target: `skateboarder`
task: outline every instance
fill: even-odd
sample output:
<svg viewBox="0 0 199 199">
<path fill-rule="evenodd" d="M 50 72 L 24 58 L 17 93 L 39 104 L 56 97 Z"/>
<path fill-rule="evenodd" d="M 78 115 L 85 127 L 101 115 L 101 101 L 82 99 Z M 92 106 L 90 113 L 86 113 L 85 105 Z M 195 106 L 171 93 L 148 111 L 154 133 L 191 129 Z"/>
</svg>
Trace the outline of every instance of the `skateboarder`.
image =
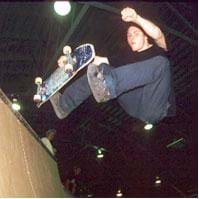
<svg viewBox="0 0 199 199">
<path fill-rule="evenodd" d="M 96 56 L 93 62 L 88 66 L 87 73 L 78 79 L 72 84 L 66 88 L 62 95 L 58 93 L 51 98 L 50 100 L 57 116 L 61 119 L 65 118 L 68 114 L 92 94 L 95 98 L 97 102 L 103 102 L 116 98 L 124 110 L 131 116 L 139 119 L 145 122 L 155 123 L 163 119 L 164 117 L 172 115 L 173 98 L 170 80 L 170 65 L 165 53 L 167 50 L 167 46 L 164 35 L 160 28 L 150 21 L 138 15 L 134 9 L 127 7 L 121 11 L 121 17 L 124 22 L 131 22 L 131 23 L 127 31 L 127 42 L 131 50 L 132 56 L 134 60 L 124 62 L 120 67 L 114 68 L 109 65 L 109 60 L 104 57 L 100 57 Z M 58 62 L 59 67 L 64 67 L 67 60 L 65 56 L 61 56 Z M 153 39 L 154 43 L 149 43 L 149 38 Z"/>
</svg>

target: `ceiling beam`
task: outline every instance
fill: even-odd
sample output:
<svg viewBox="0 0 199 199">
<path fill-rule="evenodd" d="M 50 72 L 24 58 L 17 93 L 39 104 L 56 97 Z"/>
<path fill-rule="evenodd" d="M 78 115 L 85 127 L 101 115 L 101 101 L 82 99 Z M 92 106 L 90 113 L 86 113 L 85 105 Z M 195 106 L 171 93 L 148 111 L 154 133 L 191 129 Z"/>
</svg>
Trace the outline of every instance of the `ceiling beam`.
<svg viewBox="0 0 199 199">
<path fill-rule="evenodd" d="M 136 140 L 134 136 L 132 138 L 127 137 L 122 135 L 120 135 L 121 140 L 125 140 L 126 142 L 127 143 L 132 144 L 136 143 L 136 146 L 140 149 L 138 150 L 142 151 L 150 157 L 155 162 L 157 162 L 157 168 L 161 169 L 160 171 L 160 175 L 163 175 L 163 173 L 166 173 L 166 176 L 171 176 L 175 179 L 176 179 L 174 174 L 172 170 L 171 169 L 169 170 L 161 159 L 159 157 L 161 156 L 159 156 L 152 151 L 150 147 L 146 148 L 147 147 L 140 142 L 141 141 Z M 175 185 L 176 190 L 181 196 L 186 197 L 187 197 L 186 194 Z M 175 182 L 176 181 L 173 181 L 169 180 L 171 186 L 174 186 Z M 124 158 L 126 157 L 124 156 L 123 156 Z M 133 135 L 132 133 L 131 136 Z M 135 142 L 132 142 L 133 141 Z"/>
<path fill-rule="evenodd" d="M 163 25 L 163 29 L 168 32 L 176 36 L 177 37 L 178 37 L 184 40 L 185 41 L 186 41 L 193 46 L 197 46 L 197 41 L 190 38 L 191 37 L 186 36 L 182 33 L 178 31 L 163 24 L 161 25 Z"/>
<path fill-rule="evenodd" d="M 116 8 L 115 8 L 112 6 L 107 5 L 103 3 L 95 2 L 78 2 L 80 3 L 84 3 L 86 5 L 90 5 L 106 11 L 111 12 L 116 14 L 120 14 L 120 10 Z M 165 25 L 163 27 L 165 30 L 166 31 L 188 42 L 192 45 L 197 46 L 197 41 L 193 40 L 190 38 L 186 36 L 182 33 Z"/>
<path fill-rule="evenodd" d="M 170 4 L 172 3 L 166 2 L 165 3 L 169 8 L 171 10 L 182 20 L 182 23 L 183 21 L 185 25 L 186 24 L 197 36 L 198 33 L 196 29 L 195 31 L 195 29 L 187 19 L 180 14 L 178 10 L 174 8 L 175 7 Z"/>
<path fill-rule="evenodd" d="M 14 54 L 9 53 L 11 54 L 6 53 L 8 54 L 1 54 L 0 52 L 0 63 L 7 63 L 5 62 L 13 63 L 14 66 L 14 63 L 20 62 L 27 63 L 33 62 L 33 58 L 30 57 L 32 56 L 25 56 L 19 55 L 12 53 Z"/>
<path fill-rule="evenodd" d="M 116 14 L 120 14 L 120 10 L 112 6 L 110 6 L 106 4 L 98 2 L 91 2 L 93 1 L 87 2 L 82 2 L 84 1 L 80 2 L 77 3 L 80 3 L 85 4 L 95 7 L 99 8 L 103 10 L 105 10 L 109 12 L 115 13 Z"/>
<path fill-rule="evenodd" d="M 74 32 L 80 22 L 86 13 L 89 8 L 89 4 L 85 4 L 81 9 L 77 17 L 76 17 L 74 22 L 68 31 L 62 42 L 56 51 L 56 52 L 52 59 L 49 60 L 49 63 L 45 71 L 46 71 L 46 75 L 47 74 L 49 69 L 56 63 L 58 56 L 60 56 L 60 53 L 65 45 L 66 45 L 69 40 L 71 36 Z"/>
</svg>

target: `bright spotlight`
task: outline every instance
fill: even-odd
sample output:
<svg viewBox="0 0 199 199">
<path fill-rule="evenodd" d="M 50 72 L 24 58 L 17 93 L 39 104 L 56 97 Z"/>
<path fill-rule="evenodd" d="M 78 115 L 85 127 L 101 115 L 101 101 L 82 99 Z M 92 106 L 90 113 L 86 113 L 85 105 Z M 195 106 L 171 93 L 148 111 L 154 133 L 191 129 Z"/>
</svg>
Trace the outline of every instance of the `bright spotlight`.
<svg viewBox="0 0 199 199">
<path fill-rule="evenodd" d="M 71 10 L 71 6 L 69 1 L 56 1 L 54 4 L 54 9 L 57 14 L 63 16 L 67 15 L 70 11 Z"/>
<path fill-rule="evenodd" d="M 147 123 L 144 127 L 145 130 L 151 130 L 153 128 L 153 124 Z"/>
</svg>

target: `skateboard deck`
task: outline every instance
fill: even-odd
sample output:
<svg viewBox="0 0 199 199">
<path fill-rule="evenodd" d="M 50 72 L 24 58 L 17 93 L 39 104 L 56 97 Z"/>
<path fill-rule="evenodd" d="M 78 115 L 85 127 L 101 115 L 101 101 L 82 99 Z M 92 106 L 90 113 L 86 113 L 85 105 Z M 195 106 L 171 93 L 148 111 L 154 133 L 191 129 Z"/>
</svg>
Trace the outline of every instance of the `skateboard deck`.
<svg viewBox="0 0 199 199">
<path fill-rule="evenodd" d="M 95 56 L 95 52 L 94 47 L 92 44 L 87 43 L 87 44 L 80 45 L 79 47 L 75 48 L 73 52 L 69 52 L 68 57 L 73 68 L 73 71 L 69 72 L 65 71 L 65 70 L 64 66 L 63 68 L 58 67 L 46 80 L 42 82 L 42 78 L 41 81 L 34 82 L 37 84 L 37 93 L 38 94 L 34 95 L 34 100 L 37 104 L 38 109 L 42 104 L 43 104 L 48 101 L 51 97 L 70 81 L 74 77 L 75 77 L 77 73 L 88 65 L 93 60 Z"/>
</svg>

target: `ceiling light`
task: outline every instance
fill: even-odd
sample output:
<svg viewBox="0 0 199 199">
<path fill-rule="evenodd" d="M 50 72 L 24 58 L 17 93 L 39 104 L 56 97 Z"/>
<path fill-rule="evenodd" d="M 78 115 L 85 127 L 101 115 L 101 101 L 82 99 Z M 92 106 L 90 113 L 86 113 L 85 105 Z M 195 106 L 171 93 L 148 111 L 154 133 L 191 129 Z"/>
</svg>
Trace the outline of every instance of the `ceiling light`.
<svg viewBox="0 0 199 199">
<path fill-rule="evenodd" d="M 56 1 L 54 4 L 54 9 L 57 14 L 63 16 L 67 15 L 70 11 L 71 10 L 71 6 L 69 1 Z"/>
<path fill-rule="evenodd" d="M 98 149 L 98 154 L 102 154 L 102 153 L 101 149 Z"/>
<path fill-rule="evenodd" d="M 146 125 L 145 123 L 144 129 L 147 130 L 151 130 L 153 128 L 153 124 L 147 123 Z"/>
<path fill-rule="evenodd" d="M 156 176 L 155 184 L 156 188 L 158 186 L 160 186 L 161 182 L 161 180 L 159 176 Z"/>
<path fill-rule="evenodd" d="M 104 157 L 104 155 L 102 154 L 97 154 L 97 158 L 99 158 L 99 159 Z"/>
<path fill-rule="evenodd" d="M 14 99 L 13 97 L 12 104 L 12 109 L 15 111 L 19 111 L 21 107 L 20 106 L 20 105 L 15 97 Z"/>
<path fill-rule="evenodd" d="M 159 180 L 156 180 L 155 182 L 156 184 L 160 184 L 161 182 L 160 178 Z"/>
<path fill-rule="evenodd" d="M 97 149 L 97 158 L 103 158 L 104 156 L 101 149 Z"/>
<path fill-rule="evenodd" d="M 123 195 L 120 189 L 117 191 L 116 197 L 117 196 L 118 197 L 122 197 Z"/>
</svg>

